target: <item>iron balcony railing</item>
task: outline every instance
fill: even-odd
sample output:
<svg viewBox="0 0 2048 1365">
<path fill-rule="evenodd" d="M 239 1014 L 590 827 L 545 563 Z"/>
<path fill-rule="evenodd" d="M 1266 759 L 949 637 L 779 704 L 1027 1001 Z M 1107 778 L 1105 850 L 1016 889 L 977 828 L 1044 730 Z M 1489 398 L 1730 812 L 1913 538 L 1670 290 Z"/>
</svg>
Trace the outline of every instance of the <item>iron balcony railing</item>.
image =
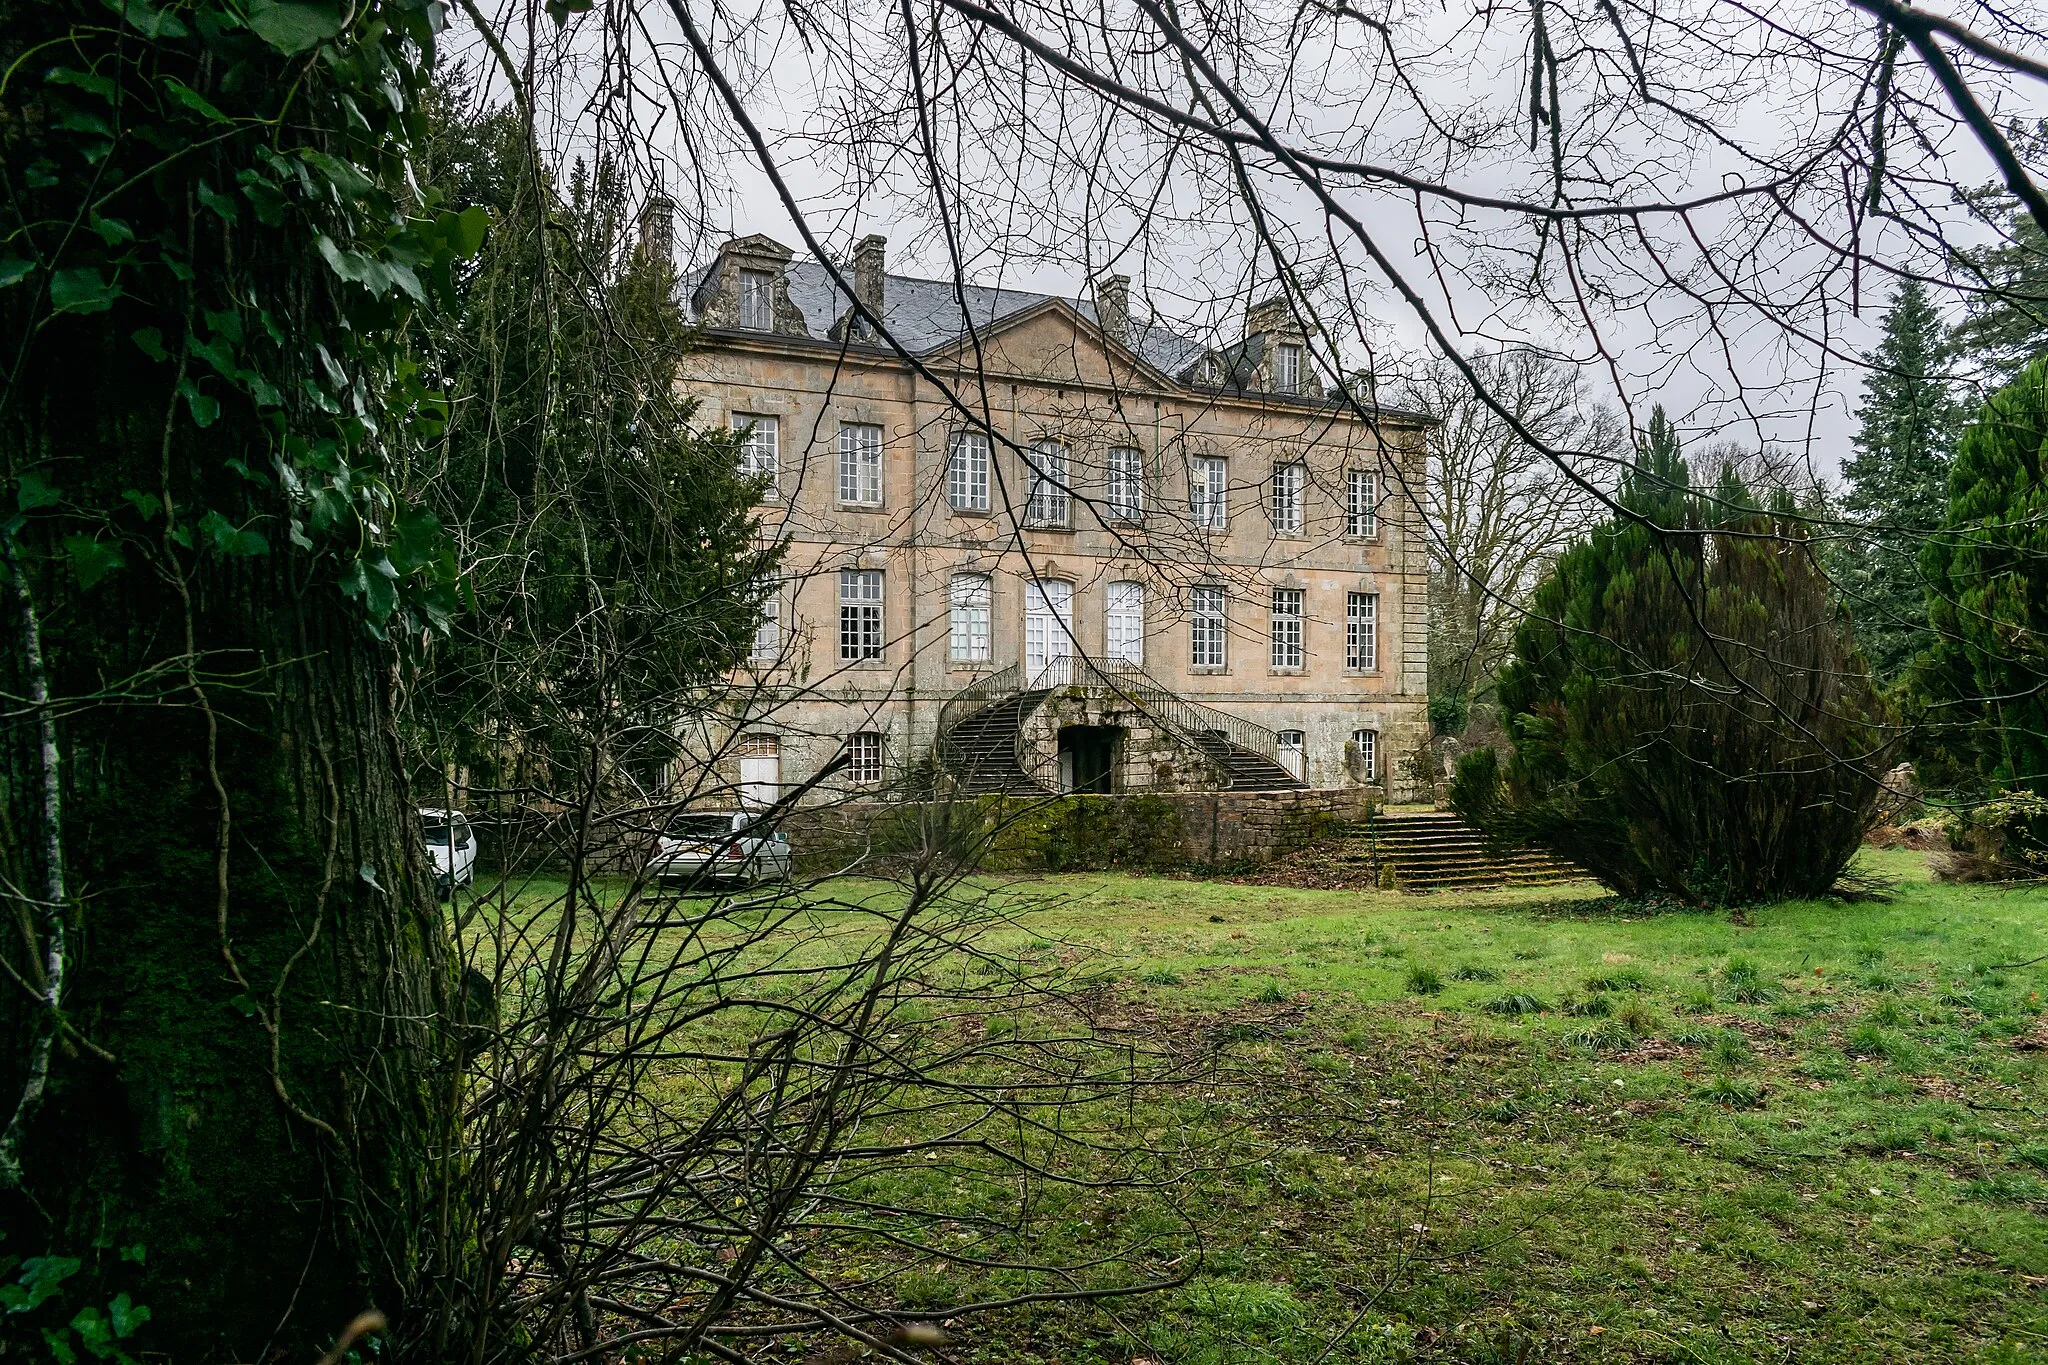
<svg viewBox="0 0 2048 1365">
<path fill-rule="evenodd" d="M 1219 739 L 1233 747 L 1252 752 L 1284 768 L 1279 758 L 1277 734 L 1268 728 L 1214 708 L 1191 701 L 1168 689 L 1137 665 L 1124 660 L 1085 661 L 1110 689 L 1121 695 L 1173 732 L 1181 741 L 1202 751 L 1204 739 Z"/>
</svg>

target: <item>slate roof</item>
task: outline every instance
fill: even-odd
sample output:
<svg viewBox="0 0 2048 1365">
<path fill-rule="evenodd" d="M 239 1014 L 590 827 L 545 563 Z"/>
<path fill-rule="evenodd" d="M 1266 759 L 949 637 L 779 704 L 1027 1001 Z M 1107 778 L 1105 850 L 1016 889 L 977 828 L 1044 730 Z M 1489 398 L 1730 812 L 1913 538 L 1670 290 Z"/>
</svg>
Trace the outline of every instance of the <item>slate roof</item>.
<svg viewBox="0 0 2048 1365">
<path fill-rule="evenodd" d="M 1058 298 L 1093 323 L 1097 321 L 1093 301 L 1040 293 L 965 284 L 956 291 L 955 282 L 885 274 L 884 319 L 887 328 L 907 350 L 919 355 L 943 348 L 966 335 L 970 319 L 976 329 L 986 329 L 1003 320 Z M 802 313 L 812 338 L 826 339 L 851 306 L 849 296 L 834 283 L 824 265 L 812 259 L 796 259 L 786 267 L 788 300 Z M 1207 352 L 1201 344 L 1170 331 L 1134 320 L 1129 323 L 1129 345 L 1140 358 L 1168 375 L 1180 376 Z M 693 271 L 690 278 L 701 283 L 713 267 L 713 262 Z"/>
</svg>

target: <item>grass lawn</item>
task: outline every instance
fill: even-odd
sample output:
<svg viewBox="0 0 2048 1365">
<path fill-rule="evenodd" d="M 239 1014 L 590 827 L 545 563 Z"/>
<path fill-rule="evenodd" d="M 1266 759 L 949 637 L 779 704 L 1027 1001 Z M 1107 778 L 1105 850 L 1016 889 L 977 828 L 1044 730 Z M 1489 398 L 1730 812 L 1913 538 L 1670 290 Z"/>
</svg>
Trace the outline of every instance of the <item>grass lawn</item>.
<svg viewBox="0 0 2048 1365">
<path fill-rule="evenodd" d="M 1107 974 L 1104 1018 L 1159 1035 L 1210 1039 L 1226 1053 L 1220 1079 L 1180 1114 L 1194 1159 L 1179 1203 L 1203 1232 L 1195 1281 L 1104 1313 L 1053 1309 L 969 1326 L 953 1358 L 988 1361 L 2048 1361 L 2048 1146 L 2037 1023 L 2048 970 L 1997 966 L 2048 953 L 2048 894 L 1930 884 L 1917 854 L 1871 853 L 1869 867 L 1900 880 L 1889 902 L 1788 904 L 1749 913 L 1629 915 L 1580 888 L 1415 897 L 1105 875 L 1058 876 L 1010 888 L 1024 910 L 1010 950 L 1025 959 L 1055 957 Z"/>
</svg>

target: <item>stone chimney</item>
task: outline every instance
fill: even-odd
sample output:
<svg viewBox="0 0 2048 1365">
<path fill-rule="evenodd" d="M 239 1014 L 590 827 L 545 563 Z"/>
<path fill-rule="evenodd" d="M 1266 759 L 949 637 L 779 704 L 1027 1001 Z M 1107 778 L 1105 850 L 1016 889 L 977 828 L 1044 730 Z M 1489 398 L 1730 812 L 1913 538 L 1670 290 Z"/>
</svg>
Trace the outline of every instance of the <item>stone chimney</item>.
<svg viewBox="0 0 2048 1365">
<path fill-rule="evenodd" d="M 638 250 L 641 257 L 673 265 L 675 202 L 657 186 L 644 205 L 640 213 Z"/>
<path fill-rule="evenodd" d="M 1130 337 L 1129 314 L 1129 291 L 1130 277 L 1118 274 L 1101 277 L 1095 282 L 1093 290 L 1096 317 L 1098 325 L 1104 334 L 1120 343 L 1128 344 Z"/>
<path fill-rule="evenodd" d="M 1287 298 L 1283 292 L 1248 308 L 1244 328 L 1244 339 L 1248 340 L 1261 335 L 1283 335 L 1300 336 L 1301 330 Z"/>
<path fill-rule="evenodd" d="M 884 273 L 886 237 L 876 234 L 871 234 L 861 239 L 855 246 L 853 258 L 854 292 L 859 301 L 878 319 L 882 318 L 885 299 Z"/>
</svg>

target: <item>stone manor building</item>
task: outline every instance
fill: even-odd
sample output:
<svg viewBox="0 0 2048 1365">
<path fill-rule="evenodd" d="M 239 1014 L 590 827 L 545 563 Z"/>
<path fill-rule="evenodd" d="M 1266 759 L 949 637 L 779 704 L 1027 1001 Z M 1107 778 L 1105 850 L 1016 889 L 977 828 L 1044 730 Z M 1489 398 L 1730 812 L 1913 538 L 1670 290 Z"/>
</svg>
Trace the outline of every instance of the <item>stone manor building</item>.
<svg viewBox="0 0 2048 1365">
<path fill-rule="evenodd" d="M 1384 787 L 1394 800 L 1409 798 L 1406 759 L 1426 738 L 1426 550 L 1417 520 L 1425 469 L 1423 418 L 1353 405 L 1315 371 L 1299 322 L 1283 299 L 1250 308 L 1240 336 L 1211 346 L 1131 317 L 1127 279 L 1105 277 L 1082 300 L 887 274 L 883 238 L 865 238 L 842 273 L 888 337 L 867 323 L 825 266 L 760 235 L 733 240 L 683 281 L 703 342 L 680 381 L 703 422 L 745 430 L 745 464 L 762 478 L 765 530 L 788 539 L 787 561 L 744 679 L 733 733 L 715 738 L 743 800 L 763 804 L 842 760 L 820 789 L 835 794 L 934 771 L 967 793 Z"/>
</svg>

